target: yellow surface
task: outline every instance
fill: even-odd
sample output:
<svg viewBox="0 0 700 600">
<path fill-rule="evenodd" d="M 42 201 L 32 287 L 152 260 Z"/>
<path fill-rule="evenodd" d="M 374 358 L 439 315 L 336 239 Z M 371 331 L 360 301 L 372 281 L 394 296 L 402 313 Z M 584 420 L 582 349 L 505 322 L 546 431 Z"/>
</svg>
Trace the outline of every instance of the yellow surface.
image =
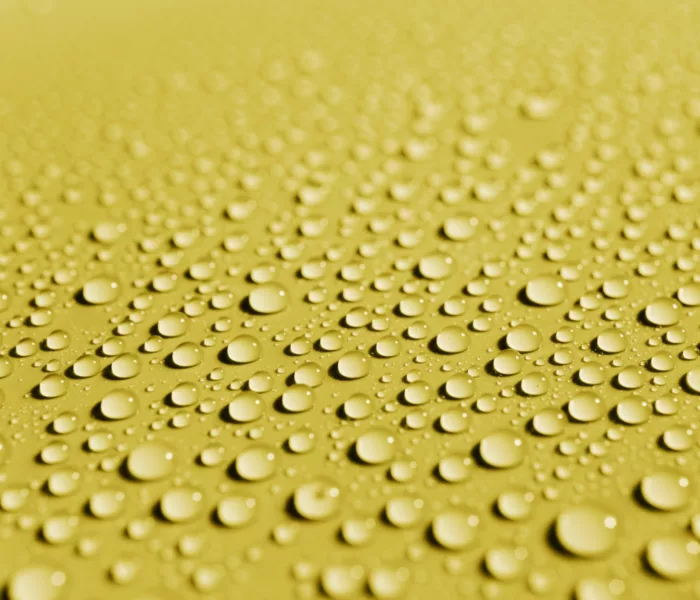
<svg viewBox="0 0 700 600">
<path fill-rule="evenodd" d="M 436 598 L 629 600 L 700 598 L 700 495 L 698 438 L 700 290 L 700 45 L 700 4 L 689 1 L 298 1 L 0 0 L 0 316 L 3 324 L 0 363 L 0 581 L 9 600 L 379 598 Z"/>
</svg>

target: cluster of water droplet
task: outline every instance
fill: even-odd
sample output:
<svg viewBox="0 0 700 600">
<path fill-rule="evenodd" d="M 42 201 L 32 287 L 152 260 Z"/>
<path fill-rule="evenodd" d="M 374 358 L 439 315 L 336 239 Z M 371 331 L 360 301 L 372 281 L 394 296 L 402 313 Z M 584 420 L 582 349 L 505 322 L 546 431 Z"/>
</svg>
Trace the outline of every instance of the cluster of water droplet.
<svg viewBox="0 0 700 600">
<path fill-rule="evenodd" d="M 305 51 L 290 61 L 266 59 L 258 87 L 234 93 L 226 74 L 209 74 L 197 97 L 214 105 L 212 120 L 188 108 L 182 76 L 153 99 L 164 114 L 154 120 L 146 102 L 159 80 L 149 75 L 117 100 L 69 114 L 82 143 L 46 163 L 23 136 L 5 153 L 2 194 L 17 204 L 16 215 L 0 207 L 0 226 L 11 246 L 0 256 L 0 315 L 5 326 L 0 357 L 0 531 L 6 544 L 0 555 L 8 600 L 92 598 L 92 589 L 81 589 L 81 576 L 140 599 L 195 597 L 227 598 L 280 577 L 297 598 L 403 598 L 424 589 L 448 598 L 574 597 L 578 600 L 640 598 L 669 584 L 681 598 L 700 594 L 700 501 L 697 496 L 700 296 L 700 222 L 697 196 L 698 100 L 681 103 L 676 88 L 687 74 L 671 66 L 658 73 L 643 55 L 631 61 L 619 89 L 603 94 L 604 43 L 586 49 L 576 70 L 565 60 L 567 44 L 551 46 L 551 91 L 542 90 L 541 61 L 517 63 L 524 28 L 508 27 L 497 44 L 480 36 L 472 48 L 448 35 L 449 52 L 461 48 L 471 68 L 492 49 L 495 81 L 482 72 L 451 82 L 432 26 L 414 33 L 427 54 L 396 70 L 383 32 L 377 69 L 364 83 L 358 72 L 377 63 L 369 50 L 334 76 L 324 64 L 341 56 Z M 111 149 L 105 155 L 83 157 L 97 146 L 95 126 Z M 32 105 L 29 123 L 43 123 L 42 111 Z"/>
</svg>

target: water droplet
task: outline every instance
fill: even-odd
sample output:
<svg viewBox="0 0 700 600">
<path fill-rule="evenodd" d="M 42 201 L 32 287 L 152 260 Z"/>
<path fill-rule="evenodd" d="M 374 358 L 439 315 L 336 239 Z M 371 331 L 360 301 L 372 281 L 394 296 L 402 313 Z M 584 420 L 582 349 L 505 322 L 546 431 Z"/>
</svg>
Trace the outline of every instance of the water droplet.
<svg viewBox="0 0 700 600">
<path fill-rule="evenodd" d="M 113 302 L 118 296 L 120 292 L 120 287 L 118 282 L 113 278 L 105 276 L 101 276 L 89 280 L 84 285 L 82 289 L 82 297 L 88 303 L 94 305 L 100 305 Z"/>
<path fill-rule="evenodd" d="M 243 479 L 247 481 L 260 481 L 268 479 L 274 475 L 277 467 L 277 457 L 275 452 L 271 447 L 264 445 L 255 445 L 244 450 L 236 457 L 235 464 L 236 473 Z"/>
<path fill-rule="evenodd" d="M 431 525 L 431 532 L 434 539 L 440 546 L 448 550 L 458 551 L 462 550 L 470 545 L 476 540 L 478 528 L 480 521 L 476 515 L 461 511 L 448 511 L 440 513 L 433 518 Z"/>
<path fill-rule="evenodd" d="M 518 465 L 524 460 L 525 452 L 523 439 L 514 432 L 507 430 L 501 430 L 488 435 L 481 440 L 479 444 L 479 454 L 482 460 L 489 466 L 500 469 L 505 468 L 512 468 Z"/>
<path fill-rule="evenodd" d="M 608 512 L 596 507 L 582 505 L 565 509 L 557 516 L 555 524 L 555 531 L 557 539 L 565 550 L 575 556 L 585 558 L 594 558 L 608 553 L 613 547 L 616 541 L 618 524 L 616 518 Z"/>
<path fill-rule="evenodd" d="M 123 389 L 117 389 L 108 393 L 100 402 L 99 406 L 100 414 L 105 418 L 111 420 L 120 420 L 129 418 L 135 415 L 139 408 L 139 404 L 134 394 L 127 390 Z"/>
<path fill-rule="evenodd" d="M 565 291 L 563 282 L 553 277 L 547 276 L 541 276 L 533 279 L 529 281 L 524 290 L 525 298 L 535 305 L 545 307 L 554 306 L 560 304 L 565 300 Z"/>
<path fill-rule="evenodd" d="M 393 458 L 396 452 L 397 443 L 395 437 L 390 431 L 383 429 L 374 429 L 362 434 L 357 440 L 355 444 L 355 451 L 359 459 L 367 464 L 379 464 L 387 462 Z"/>
<path fill-rule="evenodd" d="M 174 463 L 175 455 L 173 450 L 167 445 L 161 442 L 146 442 L 134 448 L 128 455 L 126 465 L 129 474 L 140 481 L 152 481 L 161 479 L 171 474 L 174 469 Z"/>
<path fill-rule="evenodd" d="M 329 518 L 337 513 L 339 509 L 341 500 L 341 493 L 339 487 L 332 481 L 325 479 L 315 479 L 296 488 L 293 494 L 293 501 L 296 512 L 305 519 L 313 521 L 324 520 Z"/>
<path fill-rule="evenodd" d="M 289 301 L 288 293 L 284 287 L 277 283 L 270 282 L 259 285 L 251 291 L 248 297 L 248 302 L 252 310 L 261 314 L 268 314 L 279 313 L 287 308 Z"/>
</svg>

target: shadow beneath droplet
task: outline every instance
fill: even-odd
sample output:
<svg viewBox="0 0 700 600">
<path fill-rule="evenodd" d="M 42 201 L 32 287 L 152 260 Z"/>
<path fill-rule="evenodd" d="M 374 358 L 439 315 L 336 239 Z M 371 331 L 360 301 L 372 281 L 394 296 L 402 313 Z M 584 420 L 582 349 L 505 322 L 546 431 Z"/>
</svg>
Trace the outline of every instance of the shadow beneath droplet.
<svg viewBox="0 0 700 600">
<path fill-rule="evenodd" d="M 440 483 L 447 484 L 451 483 L 442 477 L 440 473 L 439 466 L 440 465 L 437 465 L 433 467 L 431 471 L 431 475 Z"/>
<path fill-rule="evenodd" d="M 525 428 L 526 432 L 534 437 L 541 438 L 549 437 L 542 434 L 537 431 L 534 425 L 534 416 L 526 423 Z"/>
<path fill-rule="evenodd" d="M 372 346 L 368 352 L 369 356 L 370 356 L 374 358 L 387 360 L 395 357 L 389 356 L 385 357 L 379 354 L 377 347 L 377 345 L 376 344 Z"/>
<path fill-rule="evenodd" d="M 341 381 L 352 381 L 352 379 L 344 377 L 340 372 L 338 366 L 338 361 L 330 366 L 327 372 L 330 377 L 336 380 Z"/>
<path fill-rule="evenodd" d="M 401 313 L 399 304 L 396 304 L 392 310 L 392 312 L 395 316 L 403 318 L 407 318 L 405 317 L 407 316 Z"/>
<path fill-rule="evenodd" d="M 347 421 L 351 421 L 351 419 L 345 414 L 344 405 L 342 404 L 338 406 L 335 412 L 336 417 L 342 420 Z"/>
<path fill-rule="evenodd" d="M 41 400 L 45 400 L 48 398 L 46 398 L 40 393 L 40 389 L 38 384 L 32 388 L 30 394 L 33 399 Z"/>
<path fill-rule="evenodd" d="M 139 480 L 133 476 L 130 472 L 128 468 L 128 460 L 126 457 L 119 466 L 118 471 L 121 477 L 126 480 L 132 482 L 138 482 Z"/>
<path fill-rule="evenodd" d="M 520 289 L 517 295 L 517 299 L 523 304 L 530 307 L 540 307 L 536 303 L 532 302 L 527 296 L 526 291 L 526 286 Z"/>
<path fill-rule="evenodd" d="M 210 521 L 215 527 L 219 528 L 230 529 L 219 519 L 218 512 L 216 508 L 215 508 L 210 511 L 209 516 Z"/>
<path fill-rule="evenodd" d="M 642 493 L 641 487 L 641 483 L 638 483 L 633 489 L 631 495 L 634 501 L 638 503 L 642 507 L 654 513 L 661 514 L 665 511 L 660 510 L 656 507 L 648 503 L 644 497 Z"/>
<path fill-rule="evenodd" d="M 161 507 L 160 502 L 156 502 L 151 510 L 151 514 L 154 519 L 158 522 L 164 524 L 168 524 L 172 525 L 174 523 L 167 519 L 163 513 Z"/>
<path fill-rule="evenodd" d="M 696 396 L 700 395 L 700 391 L 691 387 L 688 382 L 688 374 L 686 373 L 681 379 L 680 383 L 683 390 L 687 393 Z"/>
<path fill-rule="evenodd" d="M 80 511 L 84 516 L 91 518 L 96 518 L 94 514 L 91 512 L 90 508 L 89 501 L 87 501 L 82 504 Z"/>
<path fill-rule="evenodd" d="M 354 443 L 348 448 L 347 452 L 347 456 L 350 461 L 356 464 L 360 465 L 367 466 L 367 465 L 359 456 L 357 452 L 356 444 Z"/>
<path fill-rule="evenodd" d="M 495 367 L 495 359 L 491 359 L 485 366 L 486 373 L 494 377 L 504 377 L 506 376 L 502 374 L 497 371 Z"/>
<path fill-rule="evenodd" d="M 424 537 L 427 543 L 434 548 L 443 551 L 447 549 L 439 543 L 435 537 L 433 529 L 431 525 L 428 525 L 425 529 Z"/>
<path fill-rule="evenodd" d="M 243 483 L 252 483 L 240 476 L 237 471 L 235 466 L 236 460 L 234 459 L 228 466 L 226 469 L 227 476 L 235 481 Z"/>
<path fill-rule="evenodd" d="M 228 405 L 225 406 L 219 410 L 219 418 L 224 422 L 230 424 L 237 424 L 235 420 L 230 416 L 228 408 Z"/>
<path fill-rule="evenodd" d="M 610 381 L 610 385 L 614 388 L 621 391 L 631 391 L 631 390 L 622 386 L 619 381 L 619 374 L 616 374 Z"/>
<path fill-rule="evenodd" d="M 251 307 L 249 300 L 246 295 L 239 303 L 239 309 L 243 312 L 250 315 L 255 315 L 259 314 Z"/>
<path fill-rule="evenodd" d="M 607 414 L 608 419 L 612 422 L 619 425 L 629 425 L 625 423 L 618 417 L 616 407 L 614 407 L 610 409 L 609 410 Z"/>
<path fill-rule="evenodd" d="M 436 354 L 443 355 L 448 355 L 451 353 L 447 353 L 441 350 L 438 345 L 437 340 L 437 336 L 429 340 L 428 345 L 428 349 L 432 352 Z"/>
<path fill-rule="evenodd" d="M 284 510 L 290 518 L 296 521 L 306 521 L 298 512 L 294 504 L 294 500 L 293 495 L 290 495 L 285 502 Z"/>
<path fill-rule="evenodd" d="M 642 309 L 637 313 L 636 318 L 638 322 L 646 326 L 657 328 L 660 327 L 655 324 L 649 321 L 646 316 L 645 313 L 645 309 Z"/>
<path fill-rule="evenodd" d="M 565 556 L 569 557 L 573 557 L 575 556 L 563 547 L 560 542 L 556 535 L 556 526 L 554 522 L 548 526 L 545 536 L 547 542 L 552 549 Z"/>
<path fill-rule="evenodd" d="M 79 304 L 85 306 L 96 306 L 87 301 L 87 300 L 84 296 L 82 288 L 73 295 L 73 299 Z"/>
<path fill-rule="evenodd" d="M 294 411 L 290 411 L 284 406 L 281 394 L 273 403 L 273 408 L 277 411 L 283 414 L 295 414 Z"/>
<path fill-rule="evenodd" d="M 494 516 L 500 520 L 509 521 L 511 520 L 506 517 L 506 516 L 502 514 L 498 507 L 498 500 L 494 500 L 490 506 L 490 510 L 493 515 Z"/>
<path fill-rule="evenodd" d="M 75 380 L 84 378 L 79 377 L 76 373 L 72 364 L 71 366 L 65 369 L 64 371 L 64 375 L 69 378 Z"/>
<path fill-rule="evenodd" d="M 102 370 L 102 376 L 108 380 L 117 381 L 120 379 L 114 375 L 111 368 L 111 364 Z"/>
<path fill-rule="evenodd" d="M 227 353 L 227 349 L 228 348 L 224 347 L 217 353 L 217 357 L 219 361 L 225 364 L 230 365 L 235 365 L 238 363 L 233 362 L 229 357 Z"/>
<path fill-rule="evenodd" d="M 163 360 L 163 364 L 168 368 L 180 370 L 181 369 L 187 368 L 188 367 L 183 367 L 175 363 L 174 359 L 172 354 L 168 354 Z"/>
<path fill-rule="evenodd" d="M 653 568 L 650 564 L 647 557 L 646 552 L 642 552 L 640 558 L 640 563 L 645 574 L 659 581 L 663 581 L 667 582 L 668 580 L 660 576 Z"/>
<path fill-rule="evenodd" d="M 479 442 L 473 446 L 470 452 L 470 456 L 471 456 L 475 464 L 482 468 L 486 470 L 494 472 L 500 470 L 493 466 L 484 460 L 480 453 L 479 446 Z"/>
<path fill-rule="evenodd" d="M 99 402 L 93 406 L 90 411 L 91 418 L 101 421 L 110 421 L 110 419 L 107 419 L 101 412 L 100 408 L 100 404 Z"/>
</svg>

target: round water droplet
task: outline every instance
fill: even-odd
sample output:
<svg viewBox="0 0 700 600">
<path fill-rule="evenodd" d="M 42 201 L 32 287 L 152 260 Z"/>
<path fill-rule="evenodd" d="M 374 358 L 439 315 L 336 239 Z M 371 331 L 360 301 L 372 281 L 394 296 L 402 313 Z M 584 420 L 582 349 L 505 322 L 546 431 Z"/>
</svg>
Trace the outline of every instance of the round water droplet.
<svg viewBox="0 0 700 600">
<path fill-rule="evenodd" d="M 700 543 L 696 540 L 691 539 L 686 536 L 667 536 L 654 538 L 647 544 L 645 556 L 647 563 L 657 574 L 666 579 L 673 580 L 683 580 L 692 576 L 700 563 Z"/>
<path fill-rule="evenodd" d="M 482 460 L 489 466 L 496 468 L 512 468 L 520 464 L 524 460 L 525 452 L 524 441 L 517 433 L 507 430 L 492 433 L 482 439 L 479 444 L 479 454 Z"/>
<path fill-rule="evenodd" d="M 609 329 L 600 333 L 595 340 L 596 349 L 602 353 L 613 354 L 624 351 L 626 347 L 626 339 L 624 334 L 620 331 L 616 329 Z"/>
<path fill-rule="evenodd" d="M 357 351 L 351 351 L 346 354 L 338 361 L 337 366 L 338 373 L 345 379 L 358 379 L 366 376 L 369 372 L 370 366 L 368 357 L 364 353 Z"/>
<path fill-rule="evenodd" d="M 367 464 L 379 464 L 387 462 L 393 458 L 396 452 L 396 448 L 397 444 L 396 439 L 390 431 L 383 429 L 375 429 L 362 434 L 357 440 L 355 444 L 355 451 L 359 459 Z"/>
<path fill-rule="evenodd" d="M 194 405 L 197 401 L 198 393 L 198 389 L 196 384 L 189 382 L 181 382 L 171 391 L 169 399 L 173 406 L 184 407 Z"/>
<path fill-rule="evenodd" d="M 245 334 L 236 337 L 227 347 L 226 356 L 230 362 L 240 364 L 245 364 L 253 362 L 260 358 L 262 351 L 260 343 L 255 337 Z"/>
<path fill-rule="evenodd" d="M 665 327 L 677 324 L 679 320 L 679 316 L 680 312 L 678 302 L 669 298 L 661 298 L 654 301 L 647 306 L 644 311 L 645 318 L 648 323 L 655 326 Z"/>
<path fill-rule="evenodd" d="M 444 279 L 448 277 L 452 274 L 454 267 L 454 259 L 449 255 L 443 252 L 435 252 L 424 256 L 419 260 L 418 269 L 420 273 L 424 278 L 434 280 Z"/>
<path fill-rule="evenodd" d="M 638 396 L 633 395 L 617 404 L 615 409 L 617 417 L 625 424 L 630 425 L 637 425 L 646 422 L 650 417 L 652 412 L 652 408 L 646 400 Z"/>
<path fill-rule="evenodd" d="M 139 408 L 139 404 L 134 394 L 128 390 L 124 389 L 117 389 L 108 393 L 100 402 L 99 406 L 100 414 L 105 418 L 111 420 L 120 420 L 129 418 L 135 415 Z"/>
<path fill-rule="evenodd" d="M 122 354 L 114 360 L 110 367 L 111 373 L 116 379 L 128 379 L 134 377 L 140 373 L 141 369 L 140 359 L 135 354 Z"/>
<path fill-rule="evenodd" d="M 441 459 L 438 463 L 438 475 L 445 481 L 451 483 L 459 483 L 464 481 L 469 477 L 472 464 L 471 458 L 466 454 L 452 454 Z"/>
<path fill-rule="evenodd" d="M 546 307 L 561 304 L 565 298 L 565 291 L 563 282 L 551 276 L 544 276 L 535 278 L 528 282 L 524 290 L 524 294 L 527 300 L 535 305 Z"/>
<path fill-rule="evenodd" d="M 173 488 L 165 492 L 161 497 L 159 504 L 160 512 L 165 519 L 173 523 L 180 523 L 189 521 L 195 518 L 202 509 L 204 502 L 203 494 L 199 490 L 189 487 L 183 487 L 179 488 Z"/>
<path fill-rule="evenodd" d="M 177 337 L 186 334 L 188 327 L 188 317 L 181 313 L 172 313 L 165 316 L 158 321 L 156 329 L 160 336 L 167 338 Z"/>
<path fill-rule="evenodd" d="M 287 308 L 289 300 L 287 291 L 282 285 L 273 282 L 269 282 L 260 285 L 251 291 L 248 297 L 248 302 L 251 309 L 256 312 L 262 314 L 268 314 L 279 313 Z"/>
<path fill-rule="evenodd" d="M 506 350 L 499 353 L 493 360 L 491 365 L 494 373 L 501 376 L 509 376 L 521 373 L 523 360 L 521 355 L 516 350 Z"/>
<path fill-rule="evenodd" d="M 435 345 L 438 351 L 447 354 L 456 354 L 465 351 L 469 345 L 469 339 L 465 330 L 457 326 L 449 326 L 442 330 L 435 338 Z"/>
<path fill-rule="evenodd" d="M 563 413 L 555 409 L 544 409 L 535 415 L 532 420 L 532 427 L 535 432 L 544 436 L 553 436 L 561 434 L 564 429 L 565 421 Z"/>
<path fill-rule="evenodd" d="M 216 515 L 220 523 L 227 527 L 236 528 L 248 525 L 253 519 L 256 513 L 257 507 L 257 500 L 251 496 L 234 495 L 226 497 L 219 501 L 216 510 Z"/>
<path fill-rule="evenodd" d="M 100 305 L 113 302 L 118 297 L 120 290 L 119 283 L 113 278 L 105 276 L 100 276 L 87 281 L 82 288 L 82 298 L 88 303 L 92 305 Z"/>
<path fill-rule="evenodd" d="M 365 575 L 364 568 L 360 566 L 347 566 L 346 565 L 325 567 L 321 573 L 320 583 L 323 591 L 326 595 L 334 600 L 348 600 L 356 598 L 361 594 L 365 580 Z"/>
<path fill-rule="evenodd" d="M 476 540 L 479 523 L 479 519 L 476 515 L 460 511 L 449 511 L 438 514 L 431 523 L 431 532 L 434 540 L 443 548 L 456 551 L 461 550 L 469 546 Z"/>
<path fill-rule="evenodd" d="M 111 519 L 117 517 L 124 511 L 126 504 L 126 494 L 121 490 L 110 488 L 97 491 L 91 494 L 88 503 L 90 513 L 95 517 L 99 519 Z"/>
<path fill-rule="evenodd" d="M 687 372 L 684 377 L 684 383 L 687 389 L 691 392 L 695 394 L 700 394 L 700 368 L 696 368 Z"/>
<path fill-rule="evenodd" d="M 646 476 L 641 480 L 639 491 L 644 501 L 650 506 L 658 510 L 667 511 L 672 511 L 681 509 L 689 502 L 691 495 L 691 487 L 688 478 L 681 474 L 670 471 L 660 471 Z"/>
<path fill-rule="evenodd" d="M 46 376 L 40 383 L 38 387 L 38 392 L 41 397 L 47 399 L 51 399 L 59 397 L 65 394 L 68 388 L 68 383 L 66 379 L 56 374 L 52 374 Z"/>
<path fill-rule="evenodd" d="M 228 413 L 232 420 L 241 423 L 246 423 L 254 421 L 260 418 L 263 412 L 263 404 L 259 397 L 253 392 L 241 392 L 228 404 Z"/>
<path fill-rule="evenodd" d="M 403 597 L 405 588 L 410 576 L 410 570 L 405 567 L 396 568 L 386 567 L 375 567 L 370 571 L 368 579 L 368 587 L 372 596 L 381 600 L 397 599 Z"/>
<path fill-rule="evenodd" d="M 576 395 L 569 401 L 566 408 L 569 415 L 573 420 L 583 423 L 595 421 L 603 417 L 605 408 L 600 398 L 594 394 L 588 392 L 584 392 Z"/>
<path fill-rule="evenodd" d="M 388 500 L 384 509 L 384 514 L 388 522 L 394 526 L 400 528 L 409 528 L 417 525 L 423 517 L 425 507 L 425 503 L 423 499 L 412 496 L 398 496 Z"/>
<path fill-rule="evenodd" d="M 304 412 L 310 410 L 314 407 L 315 399 L 314 391 L 308 386 L 300 384 L 294 384 L 287 389 L 282 395 L 280 402 L 285 411 L 295 413 Z"/>
<path fill-rule="evenodd" d="M 190 342 L 186 342 L 177 346 L 172 353 L 170 357 L 173 365 L 180 368 L 190 368 L 199 365 L 202 360 L 202 354 L 201 350 L 197 344 Z"/>
<path fill-rule="evenodd" d="M 316 480 L 303 484 L 296 488 L 293 494 L 293 501 L 296 512 L 305 519 L 314 521 L 327 519 L 336 514 L 339 510 L 341 499 L 341 495 L 339 487 L 332 481 L 325 479 L 316 479 Z"/>
<path fill-rule="evenodd" d="M 343 412 L 346 417 L 353 420 L 359 420 L 367 418 L 374 412 L 374 405 L 372 399 L 364 393 L 356 393 L 346 400 L 343 406 Z"/>
<path fill-rule="evenodd" d="M 540 349 L 542 342 L 542 335 L 535 327 L 526 324 L 522 324 L 511 329 L 506 336 L 505 340 L 507 347 L 521 353 L 528 353 Z"/>
<path fill-rule="evenodd" d="M 277 457 L 275 451 L 270 447 L 266 445 L 255 445 L 244 450 L 236 457 L 235 464 L 236 473 L 243 479 L 249 481 L 261 481 L 269 478 L 273 476 L 277 467 Z"/>
<path fill-rule="evenodd" d="M 445 394 L 450 398 L 460 400 L 470 398 L 475 393 L 475 386 L 473 380 L 468 375 L 463 374 L 459 375 L 456 375 L 447 380 L 444 387 Z"/>
<path fill-rule="evenodd" d="M 558 541 L 566 551 L 575 556 L 585 558 L 594 558 L 605 554 L 612 549 L 616 541 L 618 523 L 616 518 L 608 512 L 594 506 L 576 506 L 565 509 L 557 516 L 555 524 L 555 533 Z"/>
<path fill-rule="evenodd" d="M 9 600 L 57 600 L 65 595 L 67 584 L 67 577 L 65 572 L 55 567 L 39 564 L 21 568 L 13 574 L 7 587 L 7 593 Z"/>
<path fill-rule="evenodd" d="M 535 500 L 535 494 L 528 490 L 518 488 L 502 492 L 498 497 L 496 502 L 496 506 L 500 515 L 507 519 L 515 521 L 523 520 L 531 515 Z"/>
<path fill-rule="evenodd" d="M 514 546 L 506 544 L 502 544 L 493 547 L 487 550 L 484 557 L 484 565 L 489 574 L 496 579 L 503 581 L 508 581 L 516 578 L 521 575 L 525 567 L 528 553 L 526 548 L 519 546 Z"/>
<path fill-rule="evenodd" d="M 135 478 L 142 481 L 151 481 L 161 479 L 167 476 L 173 472 L 175 455 L 172 449 L 168 445 L 161 442 L 146 442 L 133 449 L 128 455 L 126 465 L 129 474 Z"/>
</svg>

